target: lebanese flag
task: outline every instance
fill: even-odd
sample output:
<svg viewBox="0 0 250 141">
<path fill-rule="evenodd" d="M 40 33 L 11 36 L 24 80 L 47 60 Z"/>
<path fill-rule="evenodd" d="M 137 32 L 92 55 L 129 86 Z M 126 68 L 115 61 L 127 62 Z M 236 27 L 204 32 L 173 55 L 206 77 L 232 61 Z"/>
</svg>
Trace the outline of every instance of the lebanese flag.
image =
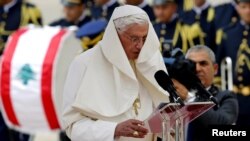
<svg viewBox="0 0 250 141">
<path fill-rule="evenodd" d="M 24 132 L 31 133 L 38 131 L 46 131 L 60 129 L 60 124 L 55 106 L 53 84 L 53 74 L 55 73 L 54 66 L 56 57 L 61 46 L 62 41 L 67 34 L 67 30 L 58 28 L 44 30 L 38 29 L 31 30 L 23 28 L 13 33 L 9 39 L 1 61 L 1 107 L 2 113 L 8 126 L 10 127 Z"/>
</svg>

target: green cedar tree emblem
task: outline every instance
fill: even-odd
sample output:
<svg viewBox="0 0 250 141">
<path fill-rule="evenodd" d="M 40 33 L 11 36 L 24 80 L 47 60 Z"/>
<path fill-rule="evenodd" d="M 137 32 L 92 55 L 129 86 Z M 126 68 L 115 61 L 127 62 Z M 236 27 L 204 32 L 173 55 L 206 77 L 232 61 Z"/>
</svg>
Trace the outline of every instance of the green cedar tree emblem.
<svg viewBox="0 0 250 141">
<path fill-rule="evenodd" d="M 30 80 L 34 80 L 35 73 L 34 72 L 29 64 L 26 64 L 22 67 L 21 68 L 18 73 L 18 78 L 22 80 L 22 82 L 24 85 L 28 85 L 28 83 Z"/>
</svg>

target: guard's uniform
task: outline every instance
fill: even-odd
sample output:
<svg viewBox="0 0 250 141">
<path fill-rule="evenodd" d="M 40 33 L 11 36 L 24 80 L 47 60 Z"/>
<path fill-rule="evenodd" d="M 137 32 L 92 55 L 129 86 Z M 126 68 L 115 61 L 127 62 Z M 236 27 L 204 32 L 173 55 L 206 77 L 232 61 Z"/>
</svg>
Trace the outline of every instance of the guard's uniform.
<svg viewBox="0 0 250 141">
<path fill-rule="evenodd" d="M 116 7 L 120 6 L 120 5 L 116 0 L 114 1 L 115 0 L 110 0 L 110 4 L 109 6 L 109 1 L 107 5 L 103 6 L 95 6 L 91 7 L 91 14 L 92 18 L 96 19 L 103 18 L 107 20 L 108 22 L 113 12 Z"/>
<path fill-rule="evenodd" d="M 181 41 L 177 41 L 180 40 L 181 40 L 181 24 L 178 20 L 178 17 L 175 17 L 171 22 L 167 23 L 157 22 L 153 25 L 157 35 L 161 43 L 161 47 L 162 51 L 164 57 L 169 57 L 170 54 L 169 54 L 173 47 L 181 47 Z"/>
<path fill-rule="evenodd" d="M 235 3 L 231 2 L 233 3 L 227 3 L 220 5 L 216 6 L 215 9 L 215 25 L 216 29 L 218 29 L 226 26 L 233 22 L 233 23 L 237 21 L 239 18 L 238 14 L 236 10 L 236 6 Z"/>
<path fill-rule="evenodd" d="M 104 31 L 107 25 L 107 21 L 103 19 L 97 19 L 99 20 L 94 20 L 84 25 L 80 28 L 78 29 L 76 33 L 76 37 L 80 39 L 82 44 L 82 46 L 84 50 L 85 51 L 91 48 L 97 44 L 102 38 L 104 33 Z"/>
<path fill-rule="evenodd" d="M 174 12 L 169 21 L 170 22 L 163 22 L 158 19 L 157 18 L 155 22 L 153 25 L 157 35 L 161 43 L 161 47 L 162 53 L 164 57 L 168 57 L 172 56 L 170 54 L 173 48 L 176 47 L 182 48 L 182 43 L 180 40 L 182 39 L 181 34 L 183 33 L 181 28 L 181 24 L 179 21 L 179 17 L 177 12 L 177 10 L 175 14 Z M 153 2 L 153 6 L 160 6 L 168 4 L 168 3 L 177 4 L 177 0 L 154 0 Z M 167 9 L 168 8 L 164 9 L 167 10 Z"/>
<path fill-rule="evenodd" d="M 233 81 L 234 85 L 233 90 L 237 95 L 237 96 L 239 103 L 239 115 L 238 119 L 237 124 L 244 125 L 248 124 L 249 126 L 250 124 L 250 113 L 249 109 L 250 105 L 250 79 L 249 81 L 250 75 L 250 47 L 249 49 L 250 43 L 250 27 L 243 22 L 239 21 L 234 24 L 230 25 L 229 27 L 225 28 L 217 35 L 221 35 L 217 37 L 222 39 L 218 41 L 218 49 L 216 57 L 219 64 L 221 60 L 227 56 L 231 58 L 232 59 L 233 77 Z M 217 80 L 221 80 L 219 79 L 217 78 Z"/>
<path fill-rule="evenodd" d="M 182 46 L 184 46 L 183 50 L 185 53 L 187 49 L 195 45 L 202 44 L 200 45 L 205 45 L 209 47 L 214 51 L 215 45 L 215 36 L 216 34 L 214 21 L 215 13 L 214 8 L 207 3 L 206 3 L 198 10 L 197 10 L 194 8 L 191 10 L 183 13 L 182 17 L 181 15 L 181 20 L 183 23 L 182 28 L 182 32 L 183 30 L 185 37 L 183 41 L 182 39 Z M 200 13 L 198 12 L 196 11 L 200 11 Z"/>
<path fill-rule="evenodd" d="M 41 25 L 42 23 L 41 14 L 38 8 L 32 4 L 21 0 L 15 0 L 17 1 L 13 1 L 13 3 L 14 5 L 7 9 L 3 7 L 0 7 L 0 55 L 2 54 L 4 47 L 5 43 L 7 40 L 9 35 L 19 28 L 19 27 L 28 25 L 29 24 Z"/>
</svg>

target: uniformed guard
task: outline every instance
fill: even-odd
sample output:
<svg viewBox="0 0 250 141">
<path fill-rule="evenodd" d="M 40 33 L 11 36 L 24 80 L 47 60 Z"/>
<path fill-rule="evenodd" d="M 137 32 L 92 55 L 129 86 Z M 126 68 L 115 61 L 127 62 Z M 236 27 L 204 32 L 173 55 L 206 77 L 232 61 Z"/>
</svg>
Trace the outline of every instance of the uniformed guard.
<svg viewBox="0 0 250 141">
<path fill-rule="evenodd" d="M 238 100 L 239 104 L 239 115 L 238 120 L 236 124 L 241 125 L 250 125 L 250 109 L 249 111 L 250 103 L 250 47 L 250 33 L 249 35 L 250 29 L 250 0 L 237 0 L 237 5 L 238 13 L 240 17 L 240 20 L 234 24 L 232 24 L 220 31 L 220 34 L 217 34 L 219 40 L 217 41 L 218 47 L 217 55 L 216 56 L 219 63 L 221 62 L 221 60 L 228 56 L 232 59 L 232 64 L 234 69 L 233 72 L 233 81 L 234 85 L 233 90 L 237 95 Z"/>
<path fill-rule="evenodd" d="M 103 19 L 97 19 L 99 20 L 94 20 L 86 24 L 79 28 L 79 29 L 76 33 L 76 37 L 80 39 L 82 44 L 82 46 L 84 50 L 85 51 L 91 48 L 97 44 L 102 38 L 104 33 L 104 31 L 107 25 L 107 21 Z"/>
<path fill-rule="evenodd" d="M 181 20 L 183 23 L 182 30 L 186 36 L 182 43 L 183 47 L 185 48 L 182 48 L 184 52 L 189 48 L 195 45 L 205 45 L 209 47 L 214 51 L 215 45 L 215 35 L 216 33 L 214 21 L 215 13 L 214 9 L 209 3 L 207 0 L 194 0 L 194 6 L 191 10 L 184 12 L 181 16 Z"/>
<path fill-rule="evenodd" d="M 91 20 L 91 17 L 87 14 L 86 10 L 86 6 L 84 2 L 84 0 L 62 0 L 63 9 L 64 11 L 65 17 L 62 18 L 51 23 L 50 26 L 59 26 L 64 27 L 75 26 L 79 27 L 85 24 Z"/>
<path fill-rule="evenodd" d="M 18 29 L 19 27 L 28 25 L 29 24 L 41 25 L 42 24 L 41 13 L 39 9 L 34 5 L 30 3 L 26 2 L 22 0 L 1 0 L 0 3 L 0 55 L 1 55 L 4 49 L 5 42 L 7 41 L 9 35 Z"/>
<path fill-rule="evenodd" d="M 107 20 L 107 22 L 110 18 L 113 12 L 116 7 L 120 6 L 120 3 L 116 0 L 94 0 L 94 4 L 96 4 L 92 7 L 91 12 L 91 16 L 95 19 L 103 18 Z"/>
<path fill-rule="evenodd" d="M 153 12 L 152 7 L 148 4 L 148 0 L 125 0 L 125 4 L 128 4 L 137 6 L 143 9 L 148 15 L 151 21 L 154 21 L 155 20 L 155 16 Z"/>
<path fill-rule="evenodd" d="M 236 4 L 235 1 L 231 1 L 233 2 L 223 4 L 221 5 L 216 6 L 215 9 L 215 26 L 216 30 L 217 30 L 230 24 L 236 23 L 239 18 L 236 8 Z"/>
<path fill-rule="evenodd" d="M 174 0 L 154 0 L 153 3 L 153 9 L 157 19 L 153 26 L 160 41 L 162 46 L 161 45 L 162 52 L 164 57 L 169 57 L 171 51 L 173 47 L 181 47 L 180 41 L 177 41 L 178 39 L 181 40 L 181 25 L 179 21 L 177 10 L 178 7 L 176 1 Z"/>
</svg>

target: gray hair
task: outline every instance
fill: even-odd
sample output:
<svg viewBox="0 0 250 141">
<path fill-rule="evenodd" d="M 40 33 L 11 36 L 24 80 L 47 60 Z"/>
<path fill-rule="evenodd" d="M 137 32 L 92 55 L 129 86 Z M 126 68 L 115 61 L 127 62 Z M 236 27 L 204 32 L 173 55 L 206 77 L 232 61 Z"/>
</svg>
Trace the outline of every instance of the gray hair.
<svg viewBox="0 0 250 141">
<path fill-rule="evenodd" d="M 134 24 L 148 24 L 148 17 L 147 15 L 142 13 L 143 14 L 136 14 L 123 17 L 115 19 L 114 22 L 117 32 L 121 32 L 125 31 L 128 26 Z"/>
<path fill-rule="evenodd" d="M 206 52 L 213 63 L 216 63 L 215 55 L 213 51 L 208 47 L 204 45 L 197 45 L 195 46 L 194 46 L 188 49 L 188 50 L 185 57 L 188 58 L 189 54 L 193 52 L 198 52 L 202 51 Z"/>
</svg>

